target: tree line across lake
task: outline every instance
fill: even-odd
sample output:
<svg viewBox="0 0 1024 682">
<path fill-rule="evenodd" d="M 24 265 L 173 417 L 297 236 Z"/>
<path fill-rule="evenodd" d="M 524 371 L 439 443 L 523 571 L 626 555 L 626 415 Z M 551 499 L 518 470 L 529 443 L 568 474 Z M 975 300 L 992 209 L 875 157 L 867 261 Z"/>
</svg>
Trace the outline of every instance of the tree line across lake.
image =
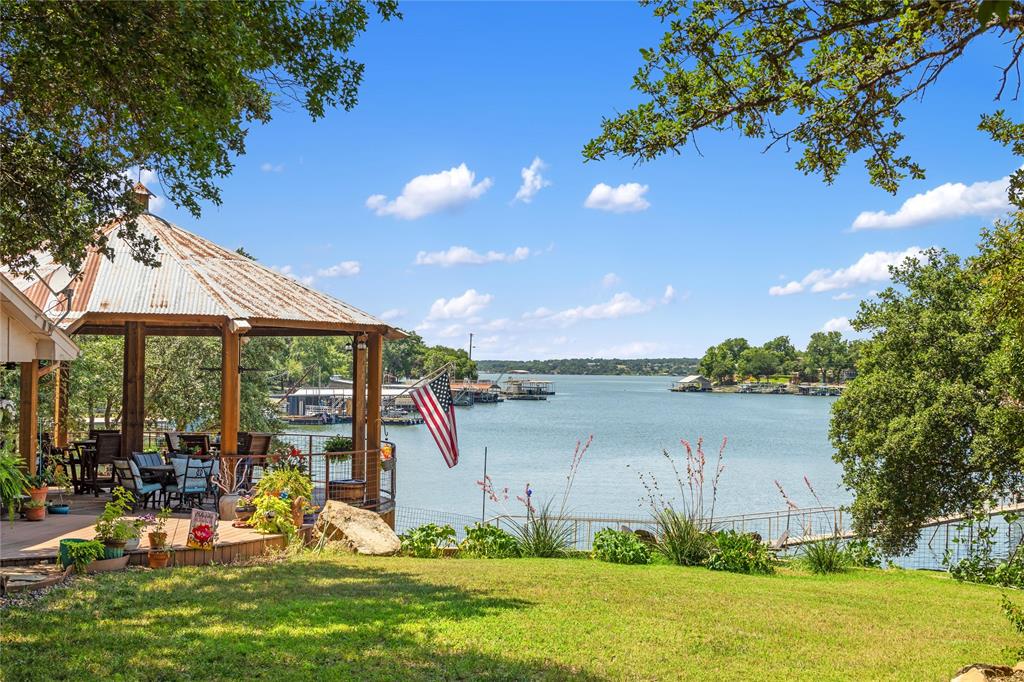
<svg viewBox="0 0 1024 682">
<path fill-rule="evenodd" d="M 793 345 L 788 336 L 779 336 L 759 346 L 751 346 L 745 338 L 731 338 L 709 348 L 698 364 L 699 372 L 716 383 L 731 383 L 739 378 L 750 377 L 760 378 L 798 373 L 801 379 L 813 381 L 839 381 L 847 374 L 852 374 L 862 340 L 846 341 L 839 331 L 813 333 L 805 350 L 799 351 Z"/>
<path fill-rule="evenodd" d="M 538 374 L 588 375 L 683 375 L 692 373 L 696 370 L 698 362 L 697 358 L 656 358 L 634 359 L 580 358 L 569 358 L 565 359 L 535 360 L 481 360 L 476 362 L 479 372 L 499 374 L 515 371 L 522 371 Z"/>
</svg>

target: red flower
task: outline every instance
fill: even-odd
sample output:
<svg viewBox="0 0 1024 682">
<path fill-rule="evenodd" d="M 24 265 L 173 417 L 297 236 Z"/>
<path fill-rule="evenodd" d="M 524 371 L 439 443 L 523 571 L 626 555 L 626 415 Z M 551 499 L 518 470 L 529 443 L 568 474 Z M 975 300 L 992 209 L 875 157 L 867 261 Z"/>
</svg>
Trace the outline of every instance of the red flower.
<svg viewBox="0 0 1024 682">
<path fill-rule="evenodd" d="M 192 532 L 193 539 L 200 544 L 205 544 L 211 540 L 213 536 L 213 531 L 210 525 L 206 524 L 196 525 Z"/>
</svg>

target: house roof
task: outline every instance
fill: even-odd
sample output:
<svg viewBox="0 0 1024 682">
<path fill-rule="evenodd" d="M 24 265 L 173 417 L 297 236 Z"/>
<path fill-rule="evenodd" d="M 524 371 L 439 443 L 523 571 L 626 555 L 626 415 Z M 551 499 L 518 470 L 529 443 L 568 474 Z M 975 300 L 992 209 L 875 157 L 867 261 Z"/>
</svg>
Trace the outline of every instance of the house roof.
<svg viewBox="0 0 1024 682">
<path fill-rule="evenodd" d="M 79 356 L 79 348 L 65 332 L 55 326 L 47 316 L 4 275 L 0 273 L 0 362 L 25 362 L 39 359 L 59 361 L 73 360 Z"/>
<path fill-rule="evenodd" d="M 113 261 L 94 249 L 87 256 L 81 273 L 73 279 L 67 269 L 44 256 L 36 270 L 38 277 L 15 280 L 19 288 L 39 307 L 49 312 L 55 319 L 66 312 L 60 326 L 72 331 L 101 333 L 130 320 L 146 321 L 148 325 L 189 328 L 193 334 L 218 333 L 226 318 L 250 324 L 252 335 L 380 332 L 391 338 L 401 338 L 404 334 L 383 321 L 347 303 L 320 292 L 288 276 L 186 230 L 149 212 L 138 216 L 138 233 L 159 241 L 158 267 L 150 267 L 134 260 L 127 244 L 117 234 L 118 223 L 104 229 L 114 256 Z M 73 291 L 69 311 L 65 297 L 54 295 L 70 285 Z"/>
<path fill-rule="evenodd" d="M 703 375 L 689 375 L 682 378 L 676 383 L 691 383 L 695 382 L 708 381 Z"/>
</svg>

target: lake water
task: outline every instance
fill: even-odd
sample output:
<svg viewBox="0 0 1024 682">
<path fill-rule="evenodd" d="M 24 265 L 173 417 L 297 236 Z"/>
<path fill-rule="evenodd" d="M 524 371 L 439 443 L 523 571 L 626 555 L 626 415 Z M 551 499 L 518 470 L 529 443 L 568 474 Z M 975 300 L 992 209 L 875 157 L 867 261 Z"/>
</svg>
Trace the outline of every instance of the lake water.
<svg viewBox="0 0 1024 682">
<path fill-rule="evenodd" d="M 557 394 L 544 401 L 511 401 L 456 409 L 461 461 L 454 469 L 448 469 L 425 426 L 388 428 L 388 439 L 397 444 L 397 499 L 399 506 L 480 515 L 482 494 L 476 483 L 482 476 L 484 448 L 488 447 L 488 472 L 497 487 L 509 486 L 511 493 L 507 510 L 488 502 L 487 515 L 522 510 L 514 498 L 529 482 L 539 500 L 561 496 L 575 444 L 593 434 L 593 443 L 580 466 L 569 505 L 573 512 L 623 516 L 646 514 L 647 506 L 637 471 L 654 473 L 663 491 L 675 491 L 675 478 L 661 450 L 669 450 L 685 470 L 682 437 L 695 443 L 699 436 L 705 437 L 709 479 L 723 435 L 728 438 L 715 516 L 786 508 L 773 482 L 777 478 L 800 506 L 816 506 L 802 480 L 806 474 L 826 505 L 846 503 L 851 497 L 840 485 L 841 468 L 832 461 L 833 450 L 827 439 L 829 411 L 834 398 L 716 393 L 674 393 L 667 390 L 673 380 L 668 377 L 552 376 Z M 318 433 L 350 432 L 350 425 L 301 428 Z"/>
</svg>

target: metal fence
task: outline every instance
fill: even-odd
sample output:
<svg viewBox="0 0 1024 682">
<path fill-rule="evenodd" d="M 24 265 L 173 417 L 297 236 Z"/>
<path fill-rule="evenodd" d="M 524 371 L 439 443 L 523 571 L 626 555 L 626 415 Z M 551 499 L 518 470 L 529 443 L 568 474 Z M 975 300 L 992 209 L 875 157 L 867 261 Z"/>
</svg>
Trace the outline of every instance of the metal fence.
<svg viewBox="0 0 1024 682">
<path fill-rule="evenodd" d="M 856 538 L 848 525 L 849 515 L 841 508 L 821 508 L 779 511 L 721 517 L 713 522 L 714 530 L 733 530 L 743 533 L 755 533 L 785 556 L 798 555 L 805 544 L 820 539 L 839 536 L 841 542 L 848 542 Z M 916 550 L 907 555 L 886 557 L 893 565 L 913 569 L 944 570 L 946 556 L 954 564 L 971 556 L 976 550 L 978 527 L 968 524 L 964 518 L 938 520 L 922 530 Z M 570 516 L 563 520 L 570 525 L 573 549 L 590 552 L 596 532 L 606 528 L 636 530 L 644 530 L 657 535 L 658 529 L 652 517 Z M 424 524 L 451 525 L 456 531 L 460 540 L 465 536 L 464 528 L 480 521 L 479 517 L 398 506 L 396 516 L 396 529 L 399 533 Z M 1024 527 L 1020 521 L 1008 521 L 1007 515 L 1015 510 L 1004 510 L 988 515 L 986 523 L 995 530 L 992 539 L 992 556 L 1002 559 L 1009 557 L 1022 541 Z M 486 521 L 510 532 L 527 520 L 525 516 L 500 515 Z"/>
</svg>

